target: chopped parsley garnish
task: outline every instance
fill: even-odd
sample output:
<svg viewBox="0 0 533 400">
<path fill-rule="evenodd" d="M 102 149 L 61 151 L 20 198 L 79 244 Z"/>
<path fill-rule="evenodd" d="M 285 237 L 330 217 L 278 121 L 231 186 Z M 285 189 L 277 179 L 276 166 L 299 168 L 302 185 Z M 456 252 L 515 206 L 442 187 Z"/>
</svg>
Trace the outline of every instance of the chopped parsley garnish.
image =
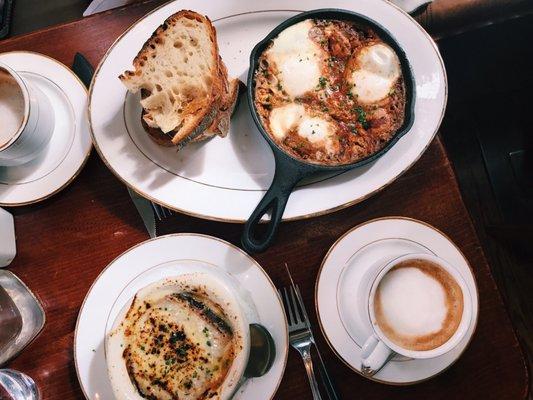
<svg viewBox="0 0 533 400">
<path fill-rule="evenodd" d="M 209 341 L 206 341 L 207 346 L 212 346 L 212 345 L 211 341 L 207 340 Z"/>
<path fill-rule="evenodd" d="M 324 88 L 325 88 L 327 83 L 327 79 L 325 77 L 321 76 L 319 79 L 319 87 Z"/>
<path fill-rule="evenodd" d="M 187 351 L 192 347 L 188 344 L 182 344 L 181 346 L 175 349 L 175 352 L 178 357 L 183 358 L 187 356 Z"/>
<path fill-rule="evenodd" d="M 366 118 L 366 113 L 362 107 L 358 106 L 358 107 L 354 108 L 358 115 L 357 121 L 362 125 L 364 129 L 367 129 L 369 126 L 368 122 Z"/>
<path fill-rule="evenodd" d="M 278 82 L 277 85 L 277 89 L 281 91 L 283 90 L 283 89 L 282 85 Z"/>
<path fill-rule="evenodd" d="M 170 339 L 169 339 L 172 344 L 176 344 L 176 342 L 181 341 L 183 341 L 186 337 L 186 335 L 181 331 L 175 331 L 170 334 Z"/>
<path fill-rule="evenodd" d="M 173 358 L 170 358 L 166 360 L 165 363 L 167 366 L 175 363 L 177 361 Z"/>
</svg>

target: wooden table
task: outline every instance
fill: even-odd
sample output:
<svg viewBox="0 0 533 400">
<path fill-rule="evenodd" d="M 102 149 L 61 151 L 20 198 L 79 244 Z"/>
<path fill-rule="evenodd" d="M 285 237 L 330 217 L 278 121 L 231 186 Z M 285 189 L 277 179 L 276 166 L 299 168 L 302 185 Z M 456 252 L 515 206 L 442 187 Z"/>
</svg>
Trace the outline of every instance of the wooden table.
<svg viewBox="0 0 533 400">
<path fill-rule="evenodd" d="M 523 355 L 462 200 L 453 170 L 438 136 L 423 156 L 409 171 L 385 190 L 362 203 L 327 216 L 282 224 L 277 241 L 268 251 L 255 257 L 279 287 L 288 283 L 282 264 L 287 261 L 302 290 L 323 355 L 336 381 L 343 399 L 518 399 L 527 397 L 529 377 Z M 319 331 L 314 310 L 313 293 L 317 272 L 324 255 L 337 238 L 356 224 L 373 218 L 392 215 L 402 215 L 422 220 L 440 229 L 455 241 L 471 263 L 479 286 L 480 314 L 476 333 L 468 349 L 454 366 L 436 378 L 415 386 L 397 387 L 374 383 L 359 376 L 343 364 L 328 347 Z M 47 323 L 42 333 L 9 367 L 28 373 L 36 380 L 42 391 L 44 399 L 66 400 L 84 398 L 77 381 L 73 358 L 73 340 L 75 324 L 80 305 L 93 280 L 110 261 L 133 245 L 145 240 L 148 236 L 124 186 L 108 171 L 94 151 L 85 168 L 77 179 L 61 193 L 40 204 L 11 210 L 15 215 L 18 255 L 9 269 L 22 278 L 40 299 L 46 311 Z M 96 65 L 114 39 L 132 23 L 158 2 L 150 2 L 99 15 L 0 43 L 0 52 L 14 50 L 31 50 L 41 52 L 70 65 L 76 51 L 81 51 Z M 301 359 L 291 350 L 287 370 L 275 399 L 310 399 L 311 395 Z M 242 225 L 210 222 L 178 214 L 171 223 L 181 232 L 199 232 L 213 235 L 238 244 Z"/>
</svg>

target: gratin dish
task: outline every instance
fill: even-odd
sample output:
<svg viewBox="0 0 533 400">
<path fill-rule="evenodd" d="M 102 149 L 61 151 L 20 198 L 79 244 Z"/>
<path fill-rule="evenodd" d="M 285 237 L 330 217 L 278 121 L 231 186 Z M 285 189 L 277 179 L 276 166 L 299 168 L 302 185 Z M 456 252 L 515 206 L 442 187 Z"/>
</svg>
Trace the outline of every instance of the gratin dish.
<svg viewBox="0 0 533 400">
<path fill-rule="evenodd" d="M 273 180 L 268 190 L 247 221 L 245 225 L 241 241 L 244 248 L 251 253 L 263 252 L 273 241 L 291 192 L 302 179 L 321 172 L 342 172 L 363 166 L 376 160 L 384 154 L 404 135 L 409 131 L 414 121 L 415 93 L 415 81 L 408 58 L 400 45 L 388 31 L 377 22 L 358 13 L 339 9 L 320 9 L 304 12 L 286 20 L 275 28 L 261 41 L 254 48 L 251 53 L 247 84 L 248 100 L 253 119 L 260 132 L 271 148 L 275 159 L 275 172 Z M 390 46 L 395 52 L 399 60 L 405 86 L 405 107 L 403 123 L 383 148 L 369 156 L 352 163 L 336 165 L 321 165 L 300 160 L 289 154 L 274 141 L 266 130 L 262 122 L 255 103 L 255 80 L 256 72 L 259 67 L 259 59 L 274 38 L 287 28 L 306 19 L 325 19 L 351 21 L 361 26 L 370 28 L 376 32 L 383 42 Z M 259 237 L 255 235 L 258 225 L 265 214 L 271 210 L 271 217 L 264 234 Z"/>
</svg>

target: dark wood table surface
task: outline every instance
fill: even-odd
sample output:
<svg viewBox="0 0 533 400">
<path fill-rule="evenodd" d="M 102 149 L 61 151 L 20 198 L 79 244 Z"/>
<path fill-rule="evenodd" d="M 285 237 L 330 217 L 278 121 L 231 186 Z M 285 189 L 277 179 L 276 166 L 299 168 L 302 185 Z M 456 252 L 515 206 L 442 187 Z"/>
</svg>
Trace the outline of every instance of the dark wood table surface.
<svg viewBox="0 0 533 400">
<path fill-rule="evenodd" d="M 527 397 L 529 376 L 524 357 L 462 200 L 453 170 L 438 136 L 419 161 L 396 182 L 366 201 L 330 215 L 282 224 L 276 243 L 266 252 L 255 257 L 270 275 L 277 286 L 288 284 L 282 263 L 287 262 L 302 290 L 315 330 L 319 345 L 343 399 L 519 399 Z M 338 237 L 355 225 L 373 218 L 395 215 L 411 217 L 427 222 L 443 231 L 459 246 L 470 262 L 478 283 L 480 299 L 479 322 L 472 342 L 458 362 L 441 375 L 421 384 L 399 387 L 375 383 L 360 376 L 348 368 L 333 354 L 319 331 L 314 310 L 314 286 L 319 266 L 328 249 Z M 84 398 L 76 377 L 73 356 L 73 336 L 79 308 L 92 282 L 108 263 L 130 247 L 148 238 L 140 218 L 129 197 L 126 189 L 107 169 L 94 150 L 88 162 L 77 179 L 62 192 L 39 204 L 9 210 L 15 214 L 18 254 L 8 269 L 23 279 L 39 298 L 46 310 L 47 322 L 41 334 L 21 355 L 7 366 L 30 374 L 37 382 L 45 399 L 69 400 Z M 44 53 L 70 66 L 75 52 L 81 51 L 95 66 L 118 35 L 159 1 L 127 7 L 0 43 L 0 51 L 29 50 Z M 162 229 L 168 232 L 198 232 L 213 235 L 238 245 L 242 225 L 206 221 L 183 215 L 176 215 Z M 301 358 L 291 349 L 285 375 L 275 399 L 310 399 L 311 395 Z"/>
</svg>

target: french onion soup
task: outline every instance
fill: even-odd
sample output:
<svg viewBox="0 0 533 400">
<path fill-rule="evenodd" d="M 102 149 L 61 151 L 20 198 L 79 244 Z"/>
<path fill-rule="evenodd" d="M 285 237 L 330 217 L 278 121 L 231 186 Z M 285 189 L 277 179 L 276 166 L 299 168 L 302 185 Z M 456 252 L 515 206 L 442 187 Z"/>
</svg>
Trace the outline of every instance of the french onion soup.
<svg viewBox="0 0 533 400">
<path fill-rule="evenodd" d="M 371 28 L 360 26 L 354 22 L 324 19 L 308 19 L 289 27 L 280 33 L 260 55 L 258 67 L 255 73 L 254 104 L 263 125 L 271 138 L 286 152 L 298 159 L 315 164 L 332 165 L 351 164 L 368 157 L 379 151 L 388 143 L 403 124 L 406 104 L 406 91 L 399 58 L 393 49 L 380 38 Z"/>
<path fill-rule="evenodd" d="M 229 397 L 242 374 L 243 364 L 247 361 L 248 353 L 246 333 L 247 325 L 241 320 L 237 302 L 228 296 L 226 288 L 210 276 L 203 274 L 185 274 L 149 285 L 137 293 L 129 307 L 118 317 L 113 330 L 108 337 L 107 346 L 108 368 L 116 399 L 190 400 L 205 399 L 221 400 Z"/>
</svg>

